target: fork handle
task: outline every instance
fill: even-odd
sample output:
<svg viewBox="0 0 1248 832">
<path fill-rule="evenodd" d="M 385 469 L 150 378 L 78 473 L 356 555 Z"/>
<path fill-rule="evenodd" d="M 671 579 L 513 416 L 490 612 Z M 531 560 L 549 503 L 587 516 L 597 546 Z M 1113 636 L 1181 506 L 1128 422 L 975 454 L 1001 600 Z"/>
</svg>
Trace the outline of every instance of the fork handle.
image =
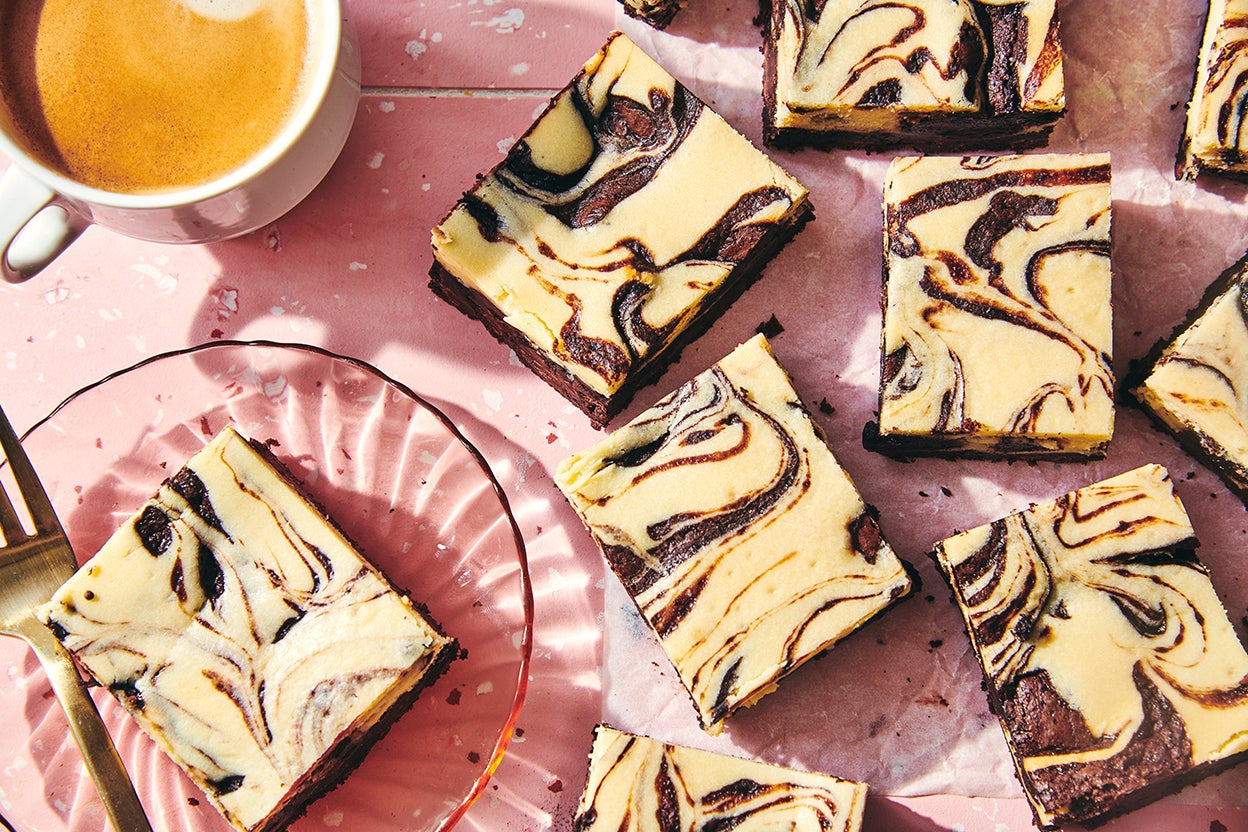
<svg viewBox="0 0 1248 832">
<path fill-rule="evenodd" d="M 70 655 L 46 626 L 29 618 L 33 626 L 23 627 L 21 635 L 32 647 L 48 676 L 55 694 L 66 714 L 71 731 L 81 751 L 84 762 L 116 832 L 151 832 L 150 824 L 124 765 Z"/>
</svg>

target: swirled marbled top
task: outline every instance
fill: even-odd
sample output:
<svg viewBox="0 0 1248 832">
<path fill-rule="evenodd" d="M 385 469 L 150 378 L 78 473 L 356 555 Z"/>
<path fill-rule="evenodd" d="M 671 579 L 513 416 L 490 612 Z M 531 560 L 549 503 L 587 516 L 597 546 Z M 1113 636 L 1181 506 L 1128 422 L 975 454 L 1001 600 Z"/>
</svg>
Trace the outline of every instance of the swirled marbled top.
<svg viewBox="0 0 1248 832">
<path fill-rule="evenodd" d="M 1112 434 L 1114 420 L 1110 248 L 1110 162 L 1107 154 L 1033 154 L 991 157 L 913 157 L 896 159 L 887 172 L 884 190 L 885 291 L 879 421 L 877 450 L 904 454 L 935 453 L 1002 456 L 1087 456 L 1103 454 Z"/>
<path fill-rule="evenodd" d="M 619 32 L 615 34 L 513 147 L 504 162 L 468 192 L 432 234 L 436 263 L 498 311 L 506 329 L 591 391 L 609 398 L 627 381 L 649 369 L 725 289 L 738 266 L 753 272 L 761 267 L 760 252 L 771 251 L 809 212 L 806 190 Z"/>
<path fill-rule="evenodd" d="M 1150 464 L 943 541 L 933 555 L 951 584 L 1012 750 L 1022 784 L 1042 826 L 1089 820 L 1174 790 L 1210 769 L 1248 753 L 1248 658 L 1195 550 L 1193 530 L 1164 467 Z"/>
<path fill-rule="evenodd" d="M 859 134 L 864 141 L 888 144 L 904 138 L 906 143 L 969 149 L 1040 144 L 1064 111 L 1064 79 L 1055 0 L 773 0 L 769 34 L 765 44 L 766 132 L 769 141 L 803 131 Z M 1004 137 L 1005 144 L 987 141 Z"/>
<path fill-rule="evenodd" d="M 324 517 L 238 433 L 227 427 L 160 488 L 55 595 L 40 614 L 81 664 L 120 701 L 157 745 L 179 765 L 238 830 L 269 829 L 274 811 L 285 812 L 318 794 L 317 772 L 323 764 L 340 770 L 348 751 L 340 741 L 359 742 L 399 699 L 443 671 L 456 647 L 386 581 Z"/>
<path fill-rule="evenodd" d="M 1187 107 L 1187 114 L 1176 167 L 1176 176 L 1192 180 L 1203 170 L 1248 176 L 1248 122 L 1244 119 L 1248 108 L 1248 86 L 1244 83 L 1248 68 L 1248 0 L 1210 0 L 1205 32 L 1198 57 L 1192 95 Z"/>
<path fill-rule="evenodd" d="M 581 796 L 574 824 L 574 832 L 710 832 L 715 829 L 742 832 L 766 832 L 784 829 L 793 832 L 858 832 L 861 828 L 867 792 L 867 784 L 676 745 L 598 725 L 595 729 L 586 787 Z"/>
<path fill-rule="evenodd" d="M 1201 312 L 1164 348 L 1131 393 L 1197 457 L 1212 467 L 1243 500 L 1248 501 L 1248 297 L 1245 293 L 1245 282 L 1248 278 L 1248 258 L 1235 265 L 1216 285 L 1218 290 Z"/>
<path fill-rule="evenodd" d="M 771 691 L 779 679 L 866 622 L 912 589 L 906 568 L 883 539 L 874 514 L 831 453 L 761 334 L 600 442 L 562 462 L 555 479 L 597 541 L 612 568 L 636 602 L 690 692 L 704 728 L 717 733 L 725 716 Z"/>
</svg>

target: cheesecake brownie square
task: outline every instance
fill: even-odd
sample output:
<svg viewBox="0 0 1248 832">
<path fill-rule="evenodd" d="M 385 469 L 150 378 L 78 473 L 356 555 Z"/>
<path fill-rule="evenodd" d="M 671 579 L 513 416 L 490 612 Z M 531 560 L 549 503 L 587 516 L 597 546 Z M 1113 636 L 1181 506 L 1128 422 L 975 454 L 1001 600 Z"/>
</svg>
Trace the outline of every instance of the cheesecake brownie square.
<svg viewBox="0 0 1248 832">
<path fill-rule="evenodd" d="M 806 190 L 623 35 L 616 32 L 513 147 L 502 163 L 478 181 L 433 231 L 432 289 L 482 324 L 528 366 L 602 427 L 624 407 L 637 388 L 652 381 L 688 341 L 698 336 L 759 275 L 764 265 L 813 214 Z"/>
<path fill-rule="evenodd" d="M 1032 154 L 979 157 L 902 157 L 890 164 L 884 184 L 884 276 L 881 379 L 878 421 L 867 426 L 863 439 L 868 448 L 896 456 L 933 455 L 997 458 L 1086 458 L 1104 456 L 1114 424 L 1110 234 L 1110 162 L 1108 154 Z"/>
<path fill-rule="evenodd" d="M 648 23 L 658 29 L 663 29 L 667 27 L 675 16 L 684 8 L 689 0 L 619 0 L 626 13 L 630 16 Z"/>
<path fill-rule="evenodd" d="M 1065 110 L 1063 65 L 1056 0 L 996 2 L 989 0 L 915 0 L 902 4 L 885 0 L 840 0 L 820 4 L 803 0 L 762 0 L 767 25 L 764 41 L 764 136 L 768 144 L 834 146 L 880 149 L 905 146 L 930 152 L 972 151 L 1032 148 L 1044 144 Z"/>
<path fill-rule="evenodd" d="M 1147 465 L 950 538 L 938 544 L 932 554 L 951 587 L 983 671 L 991 707 L 1000 719 L 1021 784 L 1041 828 L 1102 821 L 1155 799 L 1248 756 L 1248 657 L 1198 557 L 1193 529 L 1164 467 Z"/>
<path fill-rule="evenodd" d="M 251 832 L 284 829 L 311 801 L 342 781 L 380 735 L 454 659 L 458 646 L 407 598 L 395 590 L 306 496 L 269 452 L 227 427 L 185 464 L 55 594 L 40 615 L 83 668 L 121 703 L 159 748 L 179 766 L 236 829 Z"/>
<path fill-rule="evenodd" d="M 1217 473 L 1240 498 L 1248 504 L 1248 285 L 1248 255 L 1224 272 L 1213 284 L 1186 322 L 1132 369 L 1127 385 L 1128 391 L 1160 425 L 1173 434 L 1190 454 Z"/>
<path fill-rule="evenodd" d="M 847 473 L 841 468 L 762 335 L 758 335 L 618 430 L 560 464 L 554 479 L 584 522 L 661 645 L 692 698 L 703 729 L 718 734 L 727 715 L 769 693 L 785 675 L 845 637 L 913 590 L 909 571 L 882 537 L 875 511 L 864 502 Z"/>
<path fill-rule="evenodd" d="M 1187 105 L 1183 133 L 1180 139 L 1176 165 L 1176 178 L 1192 180 L 1205 171 L 1240 179 L 1248 179 L 1248 139 L 1245 135 L 1244 116 L 1248 103 L 1243 79 L 1248 70 L 1248 0 L 1209 0 L 1205 29 L 1197 59 L 1192 92 Z"/>
<path fill-rule="evenodd" d="M 601 724 L 594 729 L 586 786 L 582 793 L 573 826 L 576 832 L 698 832 L 735 829 L 814 830 L 821 832 L 860 832 L 868 787 L 862 783 L 663 742 Z"/>
</svg>

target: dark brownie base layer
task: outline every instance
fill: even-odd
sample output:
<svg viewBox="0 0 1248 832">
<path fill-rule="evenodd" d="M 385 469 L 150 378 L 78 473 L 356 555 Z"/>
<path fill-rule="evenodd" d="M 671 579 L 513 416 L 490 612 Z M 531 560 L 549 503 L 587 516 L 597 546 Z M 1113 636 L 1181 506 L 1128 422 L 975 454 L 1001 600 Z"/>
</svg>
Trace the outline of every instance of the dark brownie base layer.
<svg viewBox="0 0 1248 832">
<path fill-rule="evenodd" d="M 1148 683 L 1142 680 L 1147 728 L 1138 732 L 1145 740 L 1134 741 L 1117 756 L 1079 766 L 1060 766 L 1029 773 L 1023 770 L 1022 748 L 1038 754 L 1046 748 L 1085 747 L 1093 743 L 1081 718 L 1057 694 L 1043 671 L 1026 674 L 1004 691 L 987 684 L 991 710 L 1003 719 L 1019 782 L 1030 784 L 1029 792 L 1050 794 L 1062 802 L 1069 802 L 1070 811 L 1055 823 L 1044 824 L 1037 814 L 1032 817 L 1038 829 L 1055 830 L 1070 822 L 1092 829 L 1224 770 L 1248 758 L 1248 752 L 1188 769 L 1190 749 L 1185 732 L 1172 721 L 1176 716 L 1160 694 L 1148 695 Z"/>
<path fill-rule="evenodd" d="M 969 449 L 962 447 L 960 438 L 955 436 L 884 437 L 879 434 L 878 423 L 869 421 L 863 428 L 862 443 L 865 449 L 903 461 L 918 457 L 937 457 L 953 459 L 972 459 L 1006 461 L 1038 460 L 1060 462 L 1076 462 L 1103 459 L 1108 451 L 1109 443 L 1100 444 L 1086 451 L 1076 451 L 1049 447 L 1040 442 L 1021 437 L 1005 437 L 998 441 L 992 449 Z"/>
<path fill-rule="evenodd" d="M 639 390 L 657 380 L 664 370 L 678 359 L 683 348 L 703 334 L 761 275 L 764 267 L 814 216 L 813 206 L 807 201 L 787 219 L 774 225 L 763 237 L 750 255 L 741 261 L 714 292 L 709 295 L 689 326 L 671 343 L 649 358 L 646 363 L 634 369 L 619 390 L 612 396 L 602 395 L 572 375 L 505 322 L 503 313 L 482 294 L 465 286 L 435 260 L 430 270 L 430 286 L 434 293 L 468 316 L 481 322 L 494 338 L 514 351 L 521 362 L 584 413 L 595 428 L 602 429 L 629 404 Z"/>
<path fill-rule="evenodd" d="M 789 150 L 808 148 L 820 150 L 849 149 L 872 151 L 909 150 L 932 153 L 946 153 L 1030 150 L 1047 145 L 1057 119 L 1052 117 L 988 117 L 980 116 L 902 117 L 902 128 L 895 132 L 859 132 L 843 130 L 818 130 L 787 128 L 773 129 L 771 114 L 774 110 L 774 95 L 770 92 L 765 95 L 764 139 L 767 146 Z"/>
</svg>

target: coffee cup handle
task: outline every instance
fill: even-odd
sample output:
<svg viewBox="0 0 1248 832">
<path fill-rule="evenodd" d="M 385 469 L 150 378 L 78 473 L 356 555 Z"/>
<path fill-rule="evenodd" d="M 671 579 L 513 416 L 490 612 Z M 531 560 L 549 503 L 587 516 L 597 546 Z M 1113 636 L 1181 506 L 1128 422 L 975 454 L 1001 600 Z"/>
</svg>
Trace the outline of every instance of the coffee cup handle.
<svg viewBox="0 0 1248 832">
<path fill-rule="evenodd" d="M 20 283 L 36 275 L 72 243 L 85 227 L 85 223 L 78 215 L 59 203 L 58 195 L 15 165 L 10 165 L 0 179 L 0 272 L 7 283 Z"/>
</svg>

